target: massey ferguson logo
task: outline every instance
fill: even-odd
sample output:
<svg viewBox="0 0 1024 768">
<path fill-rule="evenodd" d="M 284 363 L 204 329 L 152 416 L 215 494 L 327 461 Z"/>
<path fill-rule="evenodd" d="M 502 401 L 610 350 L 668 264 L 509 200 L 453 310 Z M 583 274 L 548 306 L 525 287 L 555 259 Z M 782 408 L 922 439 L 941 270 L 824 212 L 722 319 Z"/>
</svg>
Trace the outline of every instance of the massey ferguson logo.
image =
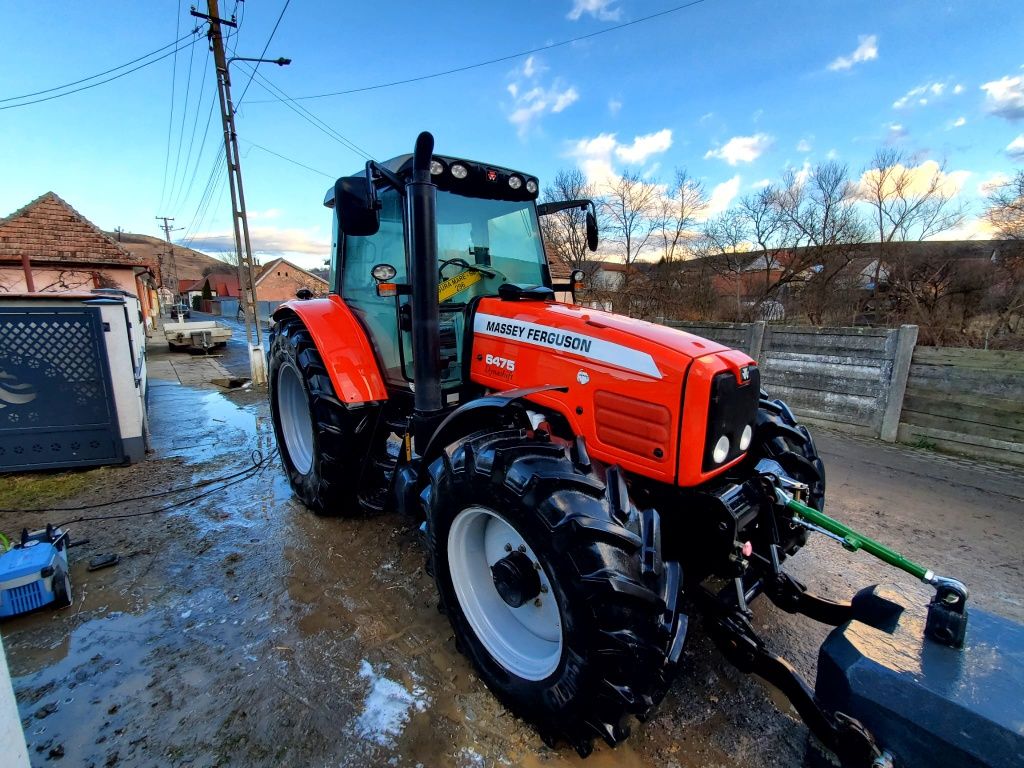
<svg viewBox="0 0 1024 768">
<path fill-rule="evenodd" d="M 750 378 L 750 371 L 749 366 L 744 366 L 740 368 L 740 377 L 743 382 L 748 382 Z"/>
</svg>

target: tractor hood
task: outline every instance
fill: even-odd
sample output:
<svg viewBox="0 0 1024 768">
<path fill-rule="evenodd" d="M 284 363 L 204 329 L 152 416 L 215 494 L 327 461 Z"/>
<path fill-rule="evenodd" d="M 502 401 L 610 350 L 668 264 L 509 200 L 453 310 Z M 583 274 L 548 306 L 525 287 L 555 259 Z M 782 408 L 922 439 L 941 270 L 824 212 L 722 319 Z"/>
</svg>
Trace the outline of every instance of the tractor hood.
<svg viewBox="0 0 1024 768">
<path fill-rule="evenodd" d="M 682 372 L 692 359 L 729 350 L 718 343 L 675 329 L 594 309 L 562 304 L 532 301 L 509 301 L 498 299 L 483 299 L 478 305 L 473 324 L 474 334 L 492 336 L 524 346 L 566 353 L 590 363 L 601 364 L 662 380 L 671 370 Z"/>
</svg>

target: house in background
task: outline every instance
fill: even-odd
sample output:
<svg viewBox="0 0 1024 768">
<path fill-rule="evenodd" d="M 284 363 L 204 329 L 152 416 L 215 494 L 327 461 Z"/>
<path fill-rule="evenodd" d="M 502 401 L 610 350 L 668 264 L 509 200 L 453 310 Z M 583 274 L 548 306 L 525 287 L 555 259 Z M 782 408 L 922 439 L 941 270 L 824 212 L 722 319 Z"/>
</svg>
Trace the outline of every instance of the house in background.
<svg viewBox="0 0 1024 768">
<path fill-rule="evenodd" d="M 295 298 L 296 291 L 302 288 L 307 288 L 316 296 L 326 295 L 329 289 L 327 281 L 308 271 L 282 258 L 278 258 L 263 266 L 255 280 L 256 299 L 262 302 L 282 302 Z"/>
<path fill-rule="evenodd" d="M 47 192 L 0 221 L 0 293 L 79 293 L 98 288 L 119 289 L 138 298 L 145 322 L 158 313 L 156 287 L 161 283 L 159 266 L 154 262 L 141 260 L 93 224 L 53 192 Z"/>
</svg>

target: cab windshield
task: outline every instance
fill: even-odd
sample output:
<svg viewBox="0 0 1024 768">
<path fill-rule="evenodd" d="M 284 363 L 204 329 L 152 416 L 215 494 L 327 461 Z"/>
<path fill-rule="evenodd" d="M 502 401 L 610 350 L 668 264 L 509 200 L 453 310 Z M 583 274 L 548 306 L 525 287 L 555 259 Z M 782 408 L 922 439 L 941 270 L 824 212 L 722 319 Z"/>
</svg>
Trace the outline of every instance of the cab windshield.
<svg viewBox="0 0 1024 768">
<path fill-rule="evenodd" d="M 536 214 L 532 201 L 506 201 L 466 197 L 438 189 L 436 197 L 438 243 L 439 277 L 443 282 L 469 270 L 483 278 L 443 301 L 463 302 L 475 296 L 496 293 L 501 282 L 535 285 L 547 285 L 546 263 Z M 474 270 L 477 265 L 483 269 Z"/>
</svg>

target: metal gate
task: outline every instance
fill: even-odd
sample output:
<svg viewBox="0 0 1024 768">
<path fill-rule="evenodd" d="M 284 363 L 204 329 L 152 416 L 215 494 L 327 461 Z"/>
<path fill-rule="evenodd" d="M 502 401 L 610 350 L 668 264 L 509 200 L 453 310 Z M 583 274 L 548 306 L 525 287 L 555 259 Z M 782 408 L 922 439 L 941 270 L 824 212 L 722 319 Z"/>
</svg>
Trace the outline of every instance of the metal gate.
<svg viewBox="0 0 1024 768">
<path fill-rule="evenodd" d="M 104 327 L 99 308 L 51 307 L 0 308 L 0 472 L 114 463 L 124 461 L 104 336 Z"/>
</svg>

